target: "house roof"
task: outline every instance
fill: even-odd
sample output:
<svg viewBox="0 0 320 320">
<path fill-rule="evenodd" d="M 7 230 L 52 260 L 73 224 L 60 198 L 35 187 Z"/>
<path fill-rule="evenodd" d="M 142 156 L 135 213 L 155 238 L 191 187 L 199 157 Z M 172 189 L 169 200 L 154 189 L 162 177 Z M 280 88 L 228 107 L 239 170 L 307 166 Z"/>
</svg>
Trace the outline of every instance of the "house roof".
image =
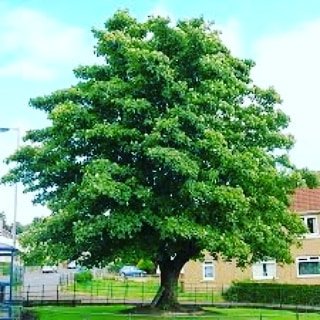
<svg viewBox="0 0 320 320">
<path fill-rule="evenodd" d="M 319 211 L 320 213 L 320 188 L 311 189 L 305 188 L 301 188 L 296 190 L 293 196 L 292 209 L 297 212 L 315 211 Z"/>
</svg>

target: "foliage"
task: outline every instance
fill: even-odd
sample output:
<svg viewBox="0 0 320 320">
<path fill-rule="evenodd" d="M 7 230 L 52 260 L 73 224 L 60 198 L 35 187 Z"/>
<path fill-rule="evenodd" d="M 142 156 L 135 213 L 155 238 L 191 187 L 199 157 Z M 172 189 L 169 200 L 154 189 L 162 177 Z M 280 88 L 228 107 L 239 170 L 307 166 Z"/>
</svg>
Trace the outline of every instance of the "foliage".
<svg viewBox="0 0 320 320">
<path fill-rule="evenodd" d="M 0 219 L 2 219 L 2 228 L 7 231 L 10 232 L 12 232 L 13 227 L 13 223 L 9 224 L 7 222 L 6 216 L 4 212 L 0 212 Z M 28 226 L 26 225 L 24 225 L 17 221 L 16 224 L 16 233 L 19 234 L 20 234 L 27 230 Z"/>
<path fill-rule="evenodd" d="M 245 282 L 236 282 L 225 292 L 224 296 L 228 301 L 239 302 L 270 303 L 274 304 L 303 305 L 320 305 L 320 286 L 318 285 L 285 284 L 267 283 Z"/>
<path fill-rule="evenodd" d="M 315 188 L 319 186 L 320 184 L 320 177 L 319 172 L 315 172 L 311 171 L 306 168 L 304 168 L 297 171 L 300 173 L 303 180 L 303 184 L 302 186 L 311 188 Z"/>
<path fill-rule="evenodd" d="M 287 156 L 287 151 L 293 146 L 293 138 L 283 132 L 290 120 L 278 107 L 281 99 L 273 88 L 263 89 L 254 85 L 250 77 L 253 61 L 235 58 L 221 41 L 218 32 L 202 19 L 181 20 L 173 27 L 168 19 L 152 17 L 141 24 L 125 11 L 118 11 L 106 23 L 104 29 L 92 31 L 97 40 L 95 51 L 105 62 L 100 65 L 77 67 L 75 74 L 80 81 L 73 86 L 30 101 L 32 107 L 46 112 L 51 123 L 47 128 L 29 131 L 25 137 L 26 144 L 8 159 L 18 164 L 1 181 L 10 183 L 23 182 L 26 192 L 35 192 L 35 202 L 47 205 L 52 211 L 52 215 L 33 225 L 21 240 L 28 253 L 38 251 L 43 255 L 63 260 L 78 258 L 84 251 L 91 254 L 86 264 L 105 264 L 120 257 L 128 259 L 147 258 L 160 265 L 162 285 L 169 301 L 175 301 L 174 293 L 180 269 L 188 260 L 201 257 L 204 250 L 227 259 L 234 258 L 241 266 L 270 257 L 282 262 L 290 262 L 290 247 L 305 230 L 301 221 L 288 208 L 291 193 L 301 181 L 301 174 L 295 171 Z"/>
<path fill-rule="evenodd" d="M 149 259 L 140 259 L 138 263 L 137 262 L 137 267 L 142 270 L 146 271 L 149 274 L 154 274 L 156 270 L 156 267 L 153 262 Z"/>
<path fill-rule="evenodd" d="M 93 276 L 90 270 L 83 270 L 74 274 L 75 281 L 78 283 L 84 283 L 92 281 Z"/>
<path fill-rule="evenodd" d="M 11 265 L 9 262 L 2 262 L 4 261 L 0 262 L 0 276 L 5 275 L 9 275 L 11 270 L 10 271 Z"/>
<path fill-rule="evenodd" d="M 0 218 L 2 221 L 2 228 L 7 231 L 10 232 L 11 232 L 12 228 L 12 225 L 9 225 L 7 222 L 6 216 L 4 212 L 2 212 L 4 211 L 0 212 Z M 19 231 L 18 229 L 17 231 Z"/>
<path fill-rule="evenodd" d="M 46 265 L 44 264 L 50 265 L 54 265 L 56 264 L 56 260 L 52 259 L 49 255 L 44 243 L 41 244 L 41 249 L 36 250 L 38 249 L 33 248 L 33 250 L 23 250 L 21 253 L 21 257 L 25 266 L 33 266 Z M 22 246 L 24 242 L 24 238 L 27 237 L 28 239 L 29 234 L 33 234 L 33 232 L 37 232 L 35 230 L 42 228 L 45 222 L 45 218 L 36 218 L 31 225 L 30 224 L 27 230 L 29 232 L 25 234 L 20 234 L 22 235 L 19 237 L 19 241 Z"/>
<path fill-rule="evenodd" d="M 21 223 L 17 221 L 16 224 L 16 233 L 19 235 L 26 231 L 28 229 L 29 225 L 24 225 Z M 13 227 L 11 224 L 11 229 L 12 231 L 12 227 Z"/>
<path fill-rule="evenodd" d="M 108 271 L 114 273 L 118 273 L 121 268 L 124 264 L 121 259 L 116 259 L 116 260 L 108 264 Z"/>
</svg>

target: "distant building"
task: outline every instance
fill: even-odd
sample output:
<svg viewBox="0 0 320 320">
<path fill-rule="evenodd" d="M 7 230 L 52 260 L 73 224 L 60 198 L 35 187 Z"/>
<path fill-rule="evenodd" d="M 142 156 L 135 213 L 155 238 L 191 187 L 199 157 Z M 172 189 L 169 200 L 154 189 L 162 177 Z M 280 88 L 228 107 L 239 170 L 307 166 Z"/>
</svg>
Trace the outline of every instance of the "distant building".
<svg viewBox="0 0 320 320">
<path fill-rule="evenodd" d="M 320 218 L 320 188 L 314 189 L 302 188 L 304 189 L 297 189 L 293 196 L 292 209 L 300 215 L 308 230 L 308 232 L 302 240 L 302 246 L 299 248 L 292 248 L 292 255 L 294 259 L 294 263 L 281 266 L 273 260 L 261 261 L 243 270 L 236 267 L 235 262 L 224 262 L 220 260 L 214 260 L 208 253 L 203 262 L 197 261 L 190 261 L 184 267 L 184 274 L 180 276 L 183 279 L 185 286 L 210 287 L 220 287 L 225 285 L 229 285 L 236 280 L 251 280 L 255 281 L 302 284 L 320 284 L 320 226 L 319 222 Z"/>
</svg>

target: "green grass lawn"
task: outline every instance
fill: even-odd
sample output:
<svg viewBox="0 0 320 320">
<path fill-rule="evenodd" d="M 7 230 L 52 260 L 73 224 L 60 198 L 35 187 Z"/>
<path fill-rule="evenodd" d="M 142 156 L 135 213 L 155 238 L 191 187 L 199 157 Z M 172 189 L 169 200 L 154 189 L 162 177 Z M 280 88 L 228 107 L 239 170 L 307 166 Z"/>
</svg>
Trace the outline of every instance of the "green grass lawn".
<svg viewBox="0 0 320 320">
<path fill-rule="evenodd" d="M 139 278 L 134 280 L 126 279 L 127 280 L 117 279 L 97 279 L 83 283 L 76 283 L 76 285 L 70 285 L 66 288 L 69 292 L 76 290 L 76 293 L 85 293 L 89 295 L 103 297 L 110 300 L 119 300 L 123 301 L 132 299 L 133 300 L 149 301 L 154 297 L 159 287 L 159 278 Z M 198 302 L 206 302 L 210 303 L 223 301 L 220 293 L 214 292 L 208 289 L 205 293 L 198 290 L 187 291 L 183 292 L 179 289 L 178 291 L 179 301 Z"/>
<path fill-rule="evenodd" d="M 122 320 L 143 320 L 150 319 L 159 320 L 160 316 L 158 315 L 134 315 L 130 313 L 131 306 L 112 305 L 114 306 L 88 306 L 66 307 L 41 307 L 30 309 L 37 313 L 39 320 Z M 161 315 L 161 318 L 171 319 L 190 320 L 200 319 L 207 320 L 213 319 L 215 320 L 222 319 L 229 320 L 233 319 L 246 320 L 311 320 L 320 319 L 320 313 L 302 313 L 296 314 L 295 312 L 274 310 L 241 308 L 230 308 L 224 309 L 211 307 L 204 310 L 208 311 L 203 315 L 193 315 L 187 316 L 177 315 Z"/>
<path fill-rule="evenodd" d="M 103 279 L 101 280 L 94 280 L 83 283 L 76 283 L 76 286 L 70 285 L 67 290 L 71 291 L 76 290 L 76 292 L 86 293 L 90 295 L 101 296 L 105 297 L 109 299 L 141 299 L 139 300 L 151 299 L 155 295 L 157 291 L 159 286 L 158 279 L 140 279 L 143 281 L 127 280 Z"/>
</svg>

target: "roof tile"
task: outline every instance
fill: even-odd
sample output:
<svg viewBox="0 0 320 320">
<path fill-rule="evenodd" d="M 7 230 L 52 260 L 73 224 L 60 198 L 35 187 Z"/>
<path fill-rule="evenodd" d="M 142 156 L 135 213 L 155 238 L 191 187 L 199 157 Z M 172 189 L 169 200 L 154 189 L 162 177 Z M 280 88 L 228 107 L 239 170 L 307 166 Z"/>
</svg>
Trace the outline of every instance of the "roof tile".
<svg viewBox="0 0 320 320">
<path fill-rule="evenodd" d="M 295 191 L 293 198 L 292 209 L 297 212 L 314 211 L 320 210 L 320 188 L 311 189 L 305 188 L 300 188 Z"/>
</svg>

